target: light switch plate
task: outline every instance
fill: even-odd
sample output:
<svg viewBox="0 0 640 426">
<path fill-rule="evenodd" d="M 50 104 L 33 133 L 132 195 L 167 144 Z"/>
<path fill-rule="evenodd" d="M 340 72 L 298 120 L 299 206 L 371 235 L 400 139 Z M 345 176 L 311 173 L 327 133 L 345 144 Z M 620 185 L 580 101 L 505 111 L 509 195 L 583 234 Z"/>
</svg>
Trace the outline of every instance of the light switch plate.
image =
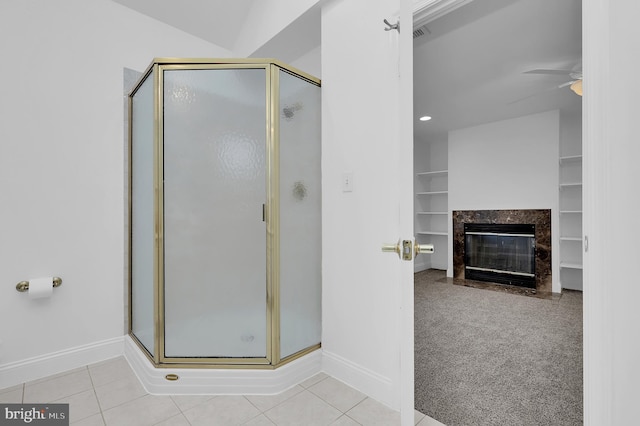
<svg viewBox="0 0 640 426">
<path fill-rule="evenodd" d="M 353 190 L 353 173 L 351 172 L 344 172 L 342 176 L 342 191 L 345 192 L 352 192 Z"/>
</svg>

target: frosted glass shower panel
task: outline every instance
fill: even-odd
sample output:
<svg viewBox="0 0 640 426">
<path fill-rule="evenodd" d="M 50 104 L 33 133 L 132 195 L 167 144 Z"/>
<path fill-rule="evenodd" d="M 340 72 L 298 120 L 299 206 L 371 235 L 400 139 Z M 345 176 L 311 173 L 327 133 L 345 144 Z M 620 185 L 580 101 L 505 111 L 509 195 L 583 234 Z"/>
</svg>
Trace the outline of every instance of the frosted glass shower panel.
<svg viewBox="0 0 640 426">
<path fill-rule="evenodd" d="M 263 211 L 266 195 L 266 72 L 264 68 L 165 70 L 163 76 L 164 118 L 164 261 L 165 357 L 266 357 L 267 337 L 266 282 L 266 233 Z"/>
<path fill-rule="evenodd" d="M 280 71 L 280 210 L 280 289 L 281 307 L 280 331 L 281 359 L 321 342 L 321 219 L 320 124 L 320 87 L 286 72 Z"/>
<path fill-rule="evenodd" d="M 153 90 L 153 79 L 151 75 L 139 86 L 132 99 L 131 165 L 131 252 L 132 259 L 131 266 L 131 301 L 132 305 L 131 326 L 132 333 L 136 336 L 139 341 L 153 356 L 154 352 L 154 208 L 154 161 L 153 149 L 154 145 Z"/>
</svg>

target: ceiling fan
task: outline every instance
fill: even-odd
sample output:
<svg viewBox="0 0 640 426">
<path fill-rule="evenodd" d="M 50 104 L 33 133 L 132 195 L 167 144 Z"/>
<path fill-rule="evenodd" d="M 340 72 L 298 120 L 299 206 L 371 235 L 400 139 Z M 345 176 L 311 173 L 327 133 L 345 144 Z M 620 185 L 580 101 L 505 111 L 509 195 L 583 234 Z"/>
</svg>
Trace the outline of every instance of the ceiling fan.
<svg viewBox="0 0 640 426">
<path fill-rule="evenodd" d="M 569 86 L 572 91 L 578 95 L 582 97 L 582 78 L 583 78 L 581 66 L 579 65 L 570 70 L 554 69 L 535 69 L 524 72 L 524 74 L 532 74 L 555 75 L 562 75 L 566 76 L 571 79 L 571 80 L 564 83 L 554 88 L 555 89 L 564 87 Z"/>
</svg>

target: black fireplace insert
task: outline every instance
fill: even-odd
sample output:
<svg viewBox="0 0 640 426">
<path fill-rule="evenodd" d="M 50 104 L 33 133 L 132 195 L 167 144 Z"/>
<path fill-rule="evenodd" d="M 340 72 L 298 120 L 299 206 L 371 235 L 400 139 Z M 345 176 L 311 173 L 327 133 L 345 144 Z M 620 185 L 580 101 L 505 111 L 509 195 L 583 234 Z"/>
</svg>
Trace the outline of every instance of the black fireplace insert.
<svg viewBox="0 0 640 426">
<path fill-rule="evenodd" d="M 498 224 L 464 223 L 464 248 L 465 278 L 469 279 L 530 288 L 536 288 L 535 267 L 535 224 Z"/>
</svg>

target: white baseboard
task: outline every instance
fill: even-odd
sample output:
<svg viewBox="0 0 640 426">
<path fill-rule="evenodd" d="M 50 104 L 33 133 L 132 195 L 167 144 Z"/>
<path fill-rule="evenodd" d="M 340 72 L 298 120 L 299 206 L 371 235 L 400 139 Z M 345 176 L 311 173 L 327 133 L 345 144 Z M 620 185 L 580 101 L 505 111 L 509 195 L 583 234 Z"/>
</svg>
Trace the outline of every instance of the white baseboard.
<svg viewBox="0 0 640 426">
<path fill-rule="evenodd" d="M 391 380 L 339 356 L 319 349 L 292 362 L 274 370 L 212 369 L 185 369 L 155 368 L 128 335 L 76 347 L 0 366 L 0 389 L 6 388 L 78 368 L 115 357 L 124 355 L 147 391 L 152 394 L 169 394 L 173 395 L 186 394 L 265 395 L 281 393 L 322 371 L 342 381 L 378 401 L 395 409 L 398 402 Z M 176 381 L 167 381 L 164 376 L 170 373 L 176 374 L 181 378 Z"/>
<path fill-rule="evenodd" d="M 0 389 L 6 388 L 30 381 L 35 380 L 119 356 L 123 355 L 123 336 L 118 337 L 59 351 L 11 363 L 0 365 Z"/>
<path fill-rule="evenodd" d="M 0 389 L 6 388 L 85 366 L 91 364 L 124 355 L 148 393 L 161 395 L 202 394 L 247 395 L 267 395 L 280 393 L 323 371 L 327 374 L 351 386 L 372 398 L 394 409 L 399 409 L 399 400 L 391 380 L 339 356 L 319 349 L 285 365 L 274 370 L 214 369 L 203 369 L 191 368 L 187 369 L 155 368 L 129 336 L 121 336 L 4 365 L 0 365 Z M 179 375 L 178 381 L 167 381 L 164 376 L 171 373 Z"/>
<path fill-rule="evenodd" d="M 378 374 L 358 364 L 356 364 L 336 354 L 330 353 L 325 350 L 323 353 L 323 371 L 327 374 L 341 381 L 383 404 L 395 410 L 400 410 L 400 398 L 392 380 L 387 377 Z"/>
<path fill-rule="evenodd" d="M 280 393 L 294 386 L 320 372 L 322 365 L 322 349 L 317 350 L 285 365 L 273 370 L 229 369 L 183 368 L 155 368 L 141 351 L 137 344 L 130 337 L 126 335 L 124 346 L 125 357 L 148 393 L 158 395 L 208 394 L 229 395 L 267 395 Z M 169 381 L 164 378 L 168 374 L 177 374 L 179 379 L 175 381 Z"/>
</svg>

